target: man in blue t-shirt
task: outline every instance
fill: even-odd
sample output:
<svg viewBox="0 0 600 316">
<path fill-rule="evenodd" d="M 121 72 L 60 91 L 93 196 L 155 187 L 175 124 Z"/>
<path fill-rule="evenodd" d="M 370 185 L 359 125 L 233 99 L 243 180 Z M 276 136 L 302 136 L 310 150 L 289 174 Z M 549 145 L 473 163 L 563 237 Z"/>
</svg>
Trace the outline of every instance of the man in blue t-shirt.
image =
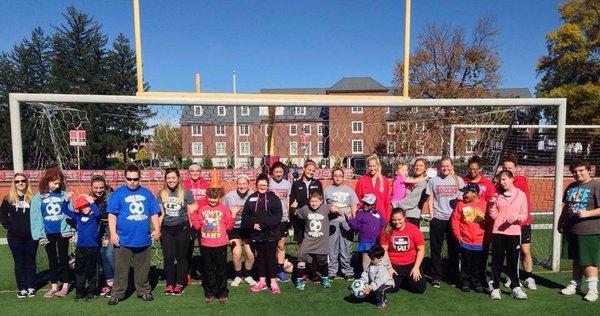
<svg viewBox="0 0 600 316">
<path fill-rule="evenodd" d="M 158 240 L 160 236 L 160 228 L 159 219 L 160 207 L 157 200 L 150 191 L 139 184 L 140 178 L 140 169 L 134 165 L 129 165 L 125 170 L 126 183 L 111 194 L 108 201 L 107 210 L 111 242 L 115 247 L 115 267 L 114 284 L 111 296 L 108 302 L 109 305 L 116 305 L 124 298 L 128 283 L 129 266 L 133 266 L 134 274 L 134 282 L 138 297 L 144 301 L 149 301 L 153 300 L 148 279 L 150 264 L 152 239 Z M 150 222 L 153 228 L 150 232 Z"/>
</svg>

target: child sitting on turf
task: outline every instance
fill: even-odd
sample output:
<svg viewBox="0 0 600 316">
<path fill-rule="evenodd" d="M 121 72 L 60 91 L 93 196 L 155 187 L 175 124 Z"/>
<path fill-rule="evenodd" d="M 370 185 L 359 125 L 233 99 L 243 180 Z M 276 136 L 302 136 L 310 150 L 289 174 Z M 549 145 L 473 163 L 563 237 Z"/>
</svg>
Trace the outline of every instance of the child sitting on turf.
<svg viewBox="0 0 600 316">
<path fill-rule="evenodd" d="M 394 280 L 388 271 L 389 261 L 385 260 L 385 251 L 381 245 L 374 245 L 367 253 L 371 262 L 367 269 L 362 273 L 361 278 L 366 284 L 364 289 L 364 293 L 374 298 L 378 308 L 385 308 L 387 303 L 386 292 L 391 291 L 395 285 Z"/>
<path fill-rule="evenodd" d="M 82 195 L 75 200 L 73 205 L 74 211 L 67 209 L 63 210 L 66 215 L 76 220 L 77 226 L 77 239 L 75 251 L 75 281 L 76 288 L 75 301 L 80 301 L 84 299 L 89 302 L 95 300 L 98 296 L 98 268 L 100 251 L 99 244 L 99 222 L 100 210 L 94 202 L 93 198 L 87 195 Z M 86 281 L 88 286 L 86 290 Z"/>
<path fill-rule="evenodd" d="M 329 231 L 330 224 L 329 219 L 329 215 L 330 211 L 335 213 L 339 210 L 336 208 L 330 210 L 329 206 L 323 203 L 323 196 L 321 192 L 316 191 L 310 194 L 309 204 L 297 209 L 295 212 L 296 217 L 306 223 L 302 245 L 298 254 L 297 273 L 298 276 L 304 276 L 307 260 L 312 259 L 313 272 L 317 266 L 321 277 L 322 286 L 327 288 L 331 287 L 331 282 L 328 276 Z M 305 282 L 302 277 L 298 277 L 296 281 L 296 289 L 303 290 L 305 286 Z"/>
<path fill-rule="evenodd" d="M 379 210 L 375 207 L 376 197 L 374 194 L 366 194 L 362 200 L 363 203 L 361 208 L 357 212 L 355 217 L 351 218 L 346 214 L 346 219 L 351 229 L 357 231 L 358 235 L 358 244 L 356 245 L 355 252 L 362 254 L 362 265 L 363 271 L 366 271 L 371 262 L 367 252 L 375 243 L 382 229 L 386 224 L 386 222 Z"/>
<path fill-rule="evenodd" d="M 483 199 L 478 199 L 479 189 L 479 185 L 475 183 L 469 183 L 460 190 L 463 194 L 463 199 L 457 203 L 451 216 L 451 226 L 452 232 L 459 244 L 460 258 L 460 272 L 462 284 L 460 289 L 464 292 L 469 292 L 472 286 L 477 293 L 481 293 L 485 292 L 480 276 L 485 272 L 481 270 L 486 266 L 481 264 L 484 238 L 487 226 L 486 214 L 487 202 Z"/>
<path fill-rule="evenodd" d="M 228 299 L 227 276 L 227 252 L 228 238 L 227 231 L 232 229 L 237 211 L 230 212 L 225 205 L 221 204 L 220 200 L 224 193 L 222 188 L 212 187 L 206 190 L 208 204 L 191 214 L 191 218 L 194 228 L 200 230 L 200 237 L 201 253 L 203 272 L 202 274 L 203 278 L 202 284 L 205 292 L 205 303 L 209 304 L 217 297 L 221 303 L 226 303 Z"/>
</svg>

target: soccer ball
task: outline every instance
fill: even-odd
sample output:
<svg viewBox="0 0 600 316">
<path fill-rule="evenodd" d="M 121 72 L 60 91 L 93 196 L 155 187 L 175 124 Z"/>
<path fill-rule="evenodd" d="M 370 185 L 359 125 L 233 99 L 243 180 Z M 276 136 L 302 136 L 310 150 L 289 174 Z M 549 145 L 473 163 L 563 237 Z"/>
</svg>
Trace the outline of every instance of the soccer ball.
<svg viewBox="0 0 600 316">
<path fill-rule="evenodd" d="M 286 259 L 283 267 L 285 272 L 288 273 L 292 273 L 294 268 L 294 265 Z"/>
<path fill-rule="evenodd" d="M 366 296 L 364 292 L 364 288 L 367 283 L 362 279 L 355 279 L 350 286 L 350 291 L 353 296 L 360 299 L 365 298 Z"/>
</svg>

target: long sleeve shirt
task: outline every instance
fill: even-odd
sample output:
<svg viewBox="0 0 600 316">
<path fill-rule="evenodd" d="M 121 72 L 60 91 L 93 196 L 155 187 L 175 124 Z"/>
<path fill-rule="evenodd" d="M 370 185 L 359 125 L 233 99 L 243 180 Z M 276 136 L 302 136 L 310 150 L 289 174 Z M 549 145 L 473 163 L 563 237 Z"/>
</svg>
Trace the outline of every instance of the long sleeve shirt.
<svg viewBox="0 0 600 316">
<path fill-rule="evenodd" d="M 524 192 L 516 188 L 511 195 L 508 196 L 501 194 L 491 200 L 495 202 L 489 213 L 491 219 L 493 220 L 493 234 L 500 234 L 517 236 L 521 234 L 521 223 L 527 219 L 528 213 L 528 205 L 527 198 Z"/>
</svg>

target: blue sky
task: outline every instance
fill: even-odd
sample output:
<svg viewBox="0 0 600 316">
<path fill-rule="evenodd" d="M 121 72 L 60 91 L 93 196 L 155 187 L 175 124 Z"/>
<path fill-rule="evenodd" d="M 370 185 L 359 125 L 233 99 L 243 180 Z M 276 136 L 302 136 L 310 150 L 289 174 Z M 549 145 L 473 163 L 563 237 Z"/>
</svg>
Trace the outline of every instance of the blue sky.
<svg viewBox="0 0 600 316">
<path fill-rule="evenodd" d="M 343 76 L 370 76 L 384 85 L 392 84 L 394 63 L 403 55 L 403 1 L 270 1 L 175 1 L 141 0 L 142 44 L 145 80 L 149 82 L 152 90 L 194 90 L 193 73 L 201 72 L 203 91 L 232 91 L 231 71 L 235 69 L 238 74 L 238 92 L 252 92 L 264 88 L 299 87 L 329 87 Z M 562 1 L 504 0 L 489 1 L 479 0 L 412 0 L 412 12 L 411 49 L 415 47 L 417 36 L 428 23 L 452 23 L 470 30 L 479 16 L 494 16 L 501 31 L 498 41 L 502 63 L 500 71 L 503 78 L 500 87 L 528 87 L 533 93 L 537 80 L 535 66 L 539 57 L 546 53 L 545 33 L 561 25 L 556 6 Z M 61 12 L 71 5 L 91 15 L 100 22 L 111 40 L 121 31 L 132 40 L 133 30 L 131 0 L 94 1 L 56 0 L 51 1 L 7 0 L 0 1 L 0 50 L 5 51 L 27 36 L 36 25 L 51 31 L 49 26 L 62 24 Z"/>
</svg>

